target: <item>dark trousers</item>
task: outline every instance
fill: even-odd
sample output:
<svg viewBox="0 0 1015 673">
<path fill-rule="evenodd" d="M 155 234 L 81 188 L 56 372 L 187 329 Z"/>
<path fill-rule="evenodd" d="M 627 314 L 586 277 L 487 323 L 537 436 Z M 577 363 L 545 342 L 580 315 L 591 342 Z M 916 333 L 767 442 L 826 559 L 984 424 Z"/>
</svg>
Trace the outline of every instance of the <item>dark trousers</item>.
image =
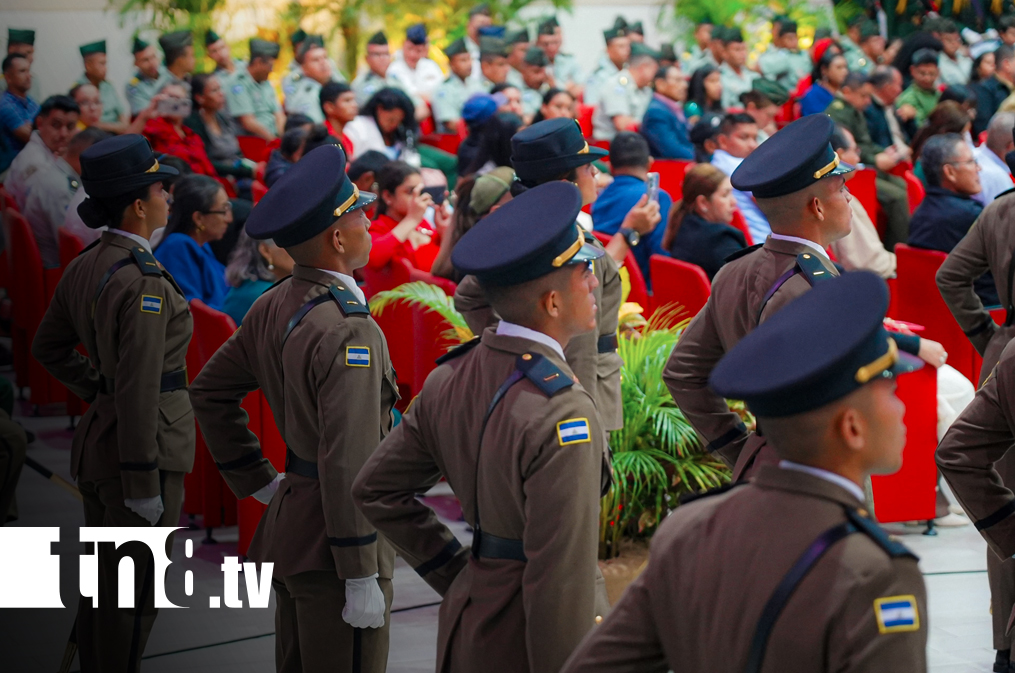
<svg viewBox="0 0 1015 673">
<path fill-rule="evenodd" d="M 1011 646 L 1011 639 L 1006 633 L 1008 621 L 1015 605 L 1015 560 L 1009 559 L 1002 560 L 988 547 L 987 552 L 987 568 L 991 599 L 993 646 L 995 650 L 1008 650 Z M 1004 484 L 1010 488 L 1015 486 L 1015 456 L 1010 452 L 994 465 Z"/>
<path fill-rule="evenodd" d="M 154 570 L 151 552 L 142 542 L 129 542 L 117 548 L 111 543 L 98 543 L 98 607 L 92 607 L 92 597 L 82 597 L 78 611 L 76 633 L 82 673 L 133 673 L 140 670 L 140 661 L 157 614 L 154 604 Z M 86 527 L 147 527 L 151 524 L 125 506 L 122 486 L 119 478 L 78 482 L 83 499 Z M 179 521 L 183 496 L 184 472 L 162 472 L 161 476 L 164 511 L 159 526 L 176 526 Z M 129 556 L 134 562 L 134 608 L 118 608 L 118 571 L 120 560 Z M 167 540 L 167 556 L 172 550 L 173 534 Z"/>
<path fill-rule="evenodd" d="M 17 520 L 17 510 L 15 498 L 16 488 L 26 458 L 27 441 L 25 432 L 18 424 L 11 420 L 8 414 L 0 408 L 0 526 L 4 525 L 6 521 Z"/>
<path fill-rule="evenodd" d="M 308 571 L 273 581 L 276 597 L 276 668 L 279 673 L 333 673 L 339 671 L 353 673 L 385 673 L 389 646 L 390 611 L 393 594 L 391 579 L 378 579 L 386 600 L 385 625 L 378 629 L 354 629 L 341 618 L 345 602 L 345 583 L 332 571 Z"/>
<path fill-rule="evenodd" d="M 909 232 L 910 213 L 907 189 L 904 180 L 896 176 L 879 172 L 876 182 L 877 199 L 888 220 L 884 236 L 884 245 L 887 250 L 892 251 L 897 243 L 904 243 L 908 240 Z"/>
</svg>

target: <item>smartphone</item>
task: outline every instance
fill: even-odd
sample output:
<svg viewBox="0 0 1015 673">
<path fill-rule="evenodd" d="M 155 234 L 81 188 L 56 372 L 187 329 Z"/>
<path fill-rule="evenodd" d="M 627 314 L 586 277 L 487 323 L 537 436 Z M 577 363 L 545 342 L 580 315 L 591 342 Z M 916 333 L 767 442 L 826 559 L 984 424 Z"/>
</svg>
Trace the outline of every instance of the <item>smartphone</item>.
<svg viewBox="0 0 1015 673">
<path fill-rule="evenodd" d="M 442 186 L 433 186 L 431 187 L 425 187 L 421 192 L 430 194 L 433 200 L 434 206 L 439 206 L 444 203 L 445 197 L 446 187 Z"/>
<path fill-rule="evenodd" d="M 649 201 L 653 201 L 658 202 L 659 198 L 660 174 L 655 172 L 649 172 L 646 180 L 647 188 L 647 193 Z"/>
<path fill-rule="evenodd" d="M 157 105 L 157 114 L 161 116 L 186 117 L 190 115 L 192 110 L 192 105 L 190 100 L 177 98 L 166 98 L 159 101 Z"/>
</svg>

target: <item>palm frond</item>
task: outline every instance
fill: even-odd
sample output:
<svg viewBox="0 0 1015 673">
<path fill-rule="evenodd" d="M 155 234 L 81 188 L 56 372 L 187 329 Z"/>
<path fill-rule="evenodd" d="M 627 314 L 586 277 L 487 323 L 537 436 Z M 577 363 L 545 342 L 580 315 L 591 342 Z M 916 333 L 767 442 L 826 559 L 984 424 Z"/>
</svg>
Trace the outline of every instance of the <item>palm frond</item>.
<svg viewBox="0 0 1015 673">
<path fill-rule="evenodd" d="M 472 339 L 473 335 L 464 318 L 454 307 L 454 301 L 439 287 L 423 281 L 413 281 L 399 286 L 394 289 L 380 292 L 373 296 L 369 302 L 371 313 L 380 316 L 386 308 L 398 302 L 403 302 L 411 306 L 417 306 L 439 315 L 452 327 L 443 335 L 450 340 L 464 342 Z"/>
</svg>

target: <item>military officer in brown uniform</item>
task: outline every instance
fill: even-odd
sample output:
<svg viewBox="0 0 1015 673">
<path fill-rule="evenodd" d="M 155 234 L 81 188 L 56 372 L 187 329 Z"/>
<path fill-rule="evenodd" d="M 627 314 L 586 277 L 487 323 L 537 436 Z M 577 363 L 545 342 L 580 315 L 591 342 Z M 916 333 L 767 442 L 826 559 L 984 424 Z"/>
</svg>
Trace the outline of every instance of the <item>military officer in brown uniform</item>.
<svg viewBox="0 0 1015 673">
<path fill-rule="evenodd" d="M 324 146 L 309 153 L 258 203 L 245 227 L 252 239 L 272 239 L 296 261 L 292 277 L 283 280 L 258 299 L 244 318 L 243 326 L 218 350 L 192 384 L 191 395 L 201 429 L 218 467 L 237 497 L 253 496 L 270 504 L 254 535 L 247 555 L 257 562 L 273 562 L 273 585 L 276 595 L 276 665 L 279 672 L 344 671 L 382 673 L 386 669 L 394 552 L 351 501 L 351 483 L 363 464 L 392 427 L 397 385 L 384 336 L 372 318 L 352 274 L 367 263 L 371 244 L 364 208 L 377 197 L 359 191 L 345 174 L 345 153 L 336 146 Z M 261 387 L 288 450 L 284 480 L 266 460 L 240 406 L 245 395 Z"/>
<path fill-rule="evenodd" d="M 714 279 L 710 299 L 679 338 L 664 371 L 664 379 L 678 407 L 708 444 L 708 448 L 734 469 L 734 479 L 749 476 L 758 463 L 777 459 L 772 451 L 763 451 L 764 439 L 759 435 L 749 435 L 739 416 L 730 410 L 724 399 L 708 389 L 708 377 L 718 361 L 747 334 L 795 298 L 809 290 L 814 283 L 840 274 L 825 252 L 828 245 L 850 233 L 851 212 L 844 174 L 854 169 L 840 162 L 829 142 L 835 124 L 825 115 L 810 115 L 787 126 L 743 160 L 731 177 L 734 188 L 752 193 L 773 228 L 768 240 L 731 256 Z M 941 345 L 912 336 L 893 334 L 900 350 L 934 360 L 935 367 L 944 363 Z"/>
<path fill-rule="evenodd" d="M 936 275 L 936 282 L 943 298 L 958 323 L 983 359 L 978 381 L 982 383 L 994 368 L 1002 351 L 1015 334 L 1015 311 L 1012 282 L 1015 271 L 1015 229 L 1011 225 L 1015 210 L 1015 190 L 1010 190 L 999 196 L 985 208 L 968 233 L 952 251 Z M 1012 641 L 1007 633 L 1008 618 L 1015 607 L 1015 562 L 1009 558 L 1004 560 L 988 549 L 987 568 L 991 591 L 993 638 L 993 646 L 998 652 L 996 670 L 1008 671 Z M 974 282 L 989 271 L 993 274 L 999 298 L 1007 310 L 1006 321 L 998 327 L 974 290 Z M 1015 486 L 1015 456 L 1006 456 L 998 461 L 995 467 L 1002 481 L 1010 487 Z"/>
<path fill-rule="evenodd" d="M 81 153 L 81 178 L 87 198 L 77 209 L 84 222 L 92 228 L 109 228 L 67 267 L 31 346 L 34 357 L 69 389 L 90 404 L 74 435 L 70 468 L 83 497 L 86 526 L 177 526 L 181 509 L 184 474 L 193 467 L 196 428 L 187 389 L 185 358 L 194 327 L 187 302 L 177 284 L 152 256 L 149 239 L 153 231 L 166 225 L 168 206 L 161 180 L 178 172 L 159 163 L 146 140 L 140 135 L 124 135 L 99 142 Z M 91 608 L 91 598 L 82 597 L 75 626 L 82 671 L 137 671 L 155 617 L 152 558 L 145 543 L 132 542 L 115 549 L 112 543 L 99 543 L 98 608 Z M 117 608 L 117 566 L 124 554 L 133 557 L 136 576 L 134 608 Z M 80 355 L 74 348 L 83 343 L 88 355 Z"/>
<path fill-rule="evenodd" d="M 587 391 L 592 394 L 607 431 L 623 428 L 620 390 L 620 369 L 623 363 L 617 352 L 617 330 L 622 293 L 622 285 L 616 258 L 623 259 L 629 246 L 638 245 L 641 233 L 649 233 L 659 221 L 658 205 L 645 201 L 630 212 L 607 249 L 610 253 L 594 263 L 594 272 L 599 282 L 596 292 L 597 314 L 597 330 L 577 337 L 565 346 L 567 361 Z M 512 161 L 518 178 L 511 191 L 515 196 L 527 189 L 551 181 L 567 181 L 576 184 L 581 190 L 584 205 L 592 204 L 597 194 L 593 162 L 609 155 L 607 151 L 587 145 L 576 122 L 569 119 L 555 119 L 539 122 L 517 133 L 512 139 Z M 466 277 L 455 292 L 455 307 L 465 318 L 474 333 L 479 334 L 498 320 L 475 278 Z M 592 246 L 604 248 L 592 233 L 585 233 L 586 241 Z M 508 231 L 506 241 L 516 238 L 518 233 Z"/>
<path fill-rule="evenodd" d="M 920 360 L 900 352 L 882 325 L 889 296 L 883 280 L 862 270 L 815 286 L 740 341 L 713 370 L 710 381 L 716 394 L 742 400 L 760 418 L 781 462 L 761 467 L 755 479 L 682 505 L 664 521 L 653 539 L 647 569 L 630 586 L 605 621 L 592 632 L 564 668 L 564 673 L 647 672 L 713 673 L 719 671 L 789 673 L 888 671 L 895 673 L 926 672 L 927 615 L 925 586 L 914 554 L 890 539 L 864 512 L 862 483 L 872 474 L 888 474 L 900 469 L 905 441 L 904 406 L 895 395 L 895 376 L 921 366 Z"/>
<path fill-rule="evenodd" d="M 555 673 L 596 620 L 599 497 L 608 474 L 605 432 L 591 396 L 578 381 L 563 354 L 570 338 L 595 330 L 595 290 L 598 280 L 589 267 L 605 255 L 600 248 L 588 244 L 575 220 L 583 202 L 578 187 L 558 180 L 532 189 L 501 207 L 464 235 L 453 251 L 452 262 L 460 272 L 475 275 L 501 320 L 498 325 L 443 357 L 400 423 L 365 464 L 353 487 L 353 496 L 362 511 L 424 579 L 444 597 L 438 620 L 437 672 L 466 673 L 485 670 Z M 461 502 L 465 518 L 475 531 L 471 548 L 465 548 L 415 495 L 431 488 L 443 475 Z"/>
</svg>

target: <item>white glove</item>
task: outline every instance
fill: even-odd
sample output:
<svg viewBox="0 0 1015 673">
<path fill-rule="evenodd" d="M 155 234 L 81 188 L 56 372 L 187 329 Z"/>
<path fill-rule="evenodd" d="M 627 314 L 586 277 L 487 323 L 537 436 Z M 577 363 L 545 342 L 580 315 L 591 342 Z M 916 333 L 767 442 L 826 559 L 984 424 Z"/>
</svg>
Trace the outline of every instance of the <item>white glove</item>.
<svg viewBox="0 0 1015 673">
<path fill-rule="evenodd" d="M 151 523 L 152 526 L 157 525 L 164 511 L 164 507 L 161 496 L 156 496 L 148 498 L 125 499 L 124 504 L 131 510 Z"/>
<path fill-rule="evenodd" d="M 280 482 L 285 477 L 285 473 L 279 473 L 271 482 L 252 494 L 251 496 L 263 504 L 268 504 L 277 490 Z"/>
<path fill-rule="evenodd" d="M 343 620 L 355 628 L 378 628 L 383 627 L 385 622 L 384 618 L 386 607 L 384 595 L 376 579 L 379 576 L 375 573 L 369 577 L 345 580 L 345 589 L 346 601 L 342 614 Z"/>
</svg>

